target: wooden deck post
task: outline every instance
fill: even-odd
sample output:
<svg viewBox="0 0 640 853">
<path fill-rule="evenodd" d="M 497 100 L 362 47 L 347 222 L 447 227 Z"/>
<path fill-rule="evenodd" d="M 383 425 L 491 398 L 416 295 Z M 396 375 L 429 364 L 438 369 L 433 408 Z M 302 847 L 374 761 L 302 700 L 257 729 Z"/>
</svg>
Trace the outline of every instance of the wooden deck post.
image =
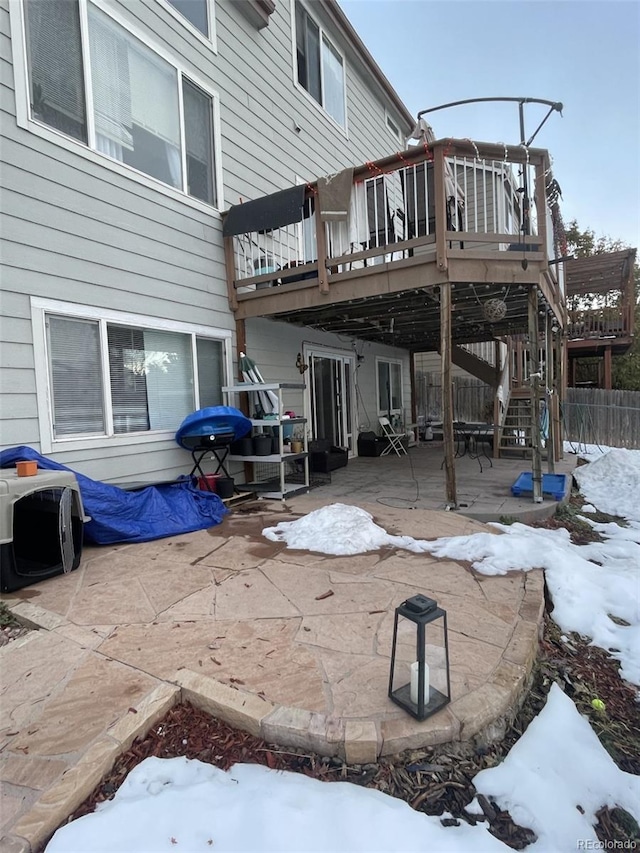
<svg viewBox="0 0 640 853">
<path fill-rule="evenodd" d="M 612 353 L 611 346 L 609 345 L 605 347 L 604 354 L 604 387 L 607 391 L 612 389 Z"/>
<path fill-rule="evenodd" d="M 541 270 L 548 267 L 549 254 L 548 249 L 547 220 L 547 205 L 545 179 L 545 163 L 541 163 L 537 162 L 535 166 L 535 190 L 534 201 L 536 206 L 537 222 L 537 230 L 540 241 L 540 250 L 544 253 L 545 263 L 541 266 Z"/>
<path fill-rule="evenodd" d="M 236 335 L 236 342 L 237 372 L 239 381 L 244 381 L 240 369 L 240 359 L 241 353 L 246 353 L 246 325 L 244 319 L 238 319 L 235 321 Z M 229 384 L 236 384 L 232 382 Z"/>
<path fill-rule="evenodd" d="M 324 294 L 329 294 L 329 289 L 327 267 L 326 263 L 327 257 L 327 248 L 325 223 L 321 218 L 319 210 L 316 210 L 316 239 L 317 253 L 318 275 L 318 283 L 320 292 Z"/>
<path fill-rule="evenodd" d="M 556 430 L 556 459 L 564 459 L 564 454 L 563 442 L 564 436 L 564 426 L 561 415 L 561 405 L 566 400 L 567 394 L 567 349 L 566 338 L 561 330 L 556 333 L 554 342 L 556 353 L 556 401 L 555 414 L 557 427 Z"/>
<path fill-rule="evenodd" d="M 531 384 L 531 426 L 533 503 L 541 503 L 543 499 L 542 490 L 541 446 L 539 416 L 539 346 L 538 323 L 538 292 L 536 286 L 531 286 L 529 290 L 528 299 L 529 360 L 529 376 Z"/>
<path fill-rule="evenodd" d="M 438 270 L 443 271 L 447 269 L 446 231 L 447 227 L 444 158 L 444 148 L 437 144 L 434 148 L 434 180 L 435 214 L 436 258 Z"/>
<path fill-rule="evenodd" d="M 234 285 L 235 271 L 235 261 L 233 249 L 233 237 L 225 237 L 223 241 L 227 282 L 229 307 L 231 311 L 236 312 L 238 305 L 236 290 Z"/>
<path fill-rule="evenodd" d="M 546 398 L 548 425 L 548 434 L 546 446 L 547 452 L 547 469 L 550 474 L 555 473 L 556 444 L 555 436 L 556 432 L 555 403 L 556 398 L 555 389 L 555 371 L 553 337 L 551 315 L 547 313 L 545 329 L 545 345 L 546 387 L 548 391 Z"/>
<path fill-rule="evenodd" d="M 246 353 L 246 327 L 244 319 L 236 320 L 236 352 L 238 365 L 237 368 L 237 378 L 241 382 L 245 380 L 240 369 L 240 359 L 241 353 Z M 242 392 L 239 396 L 239 408 L 245 416 L 251 418 L 252 414 L 249 407 L 249 394 Z M 253 463 L 244 462 L 244 472 L 245 482 L 251 482 L 254 477 L 254 468 Z M 229 405 L 233 404 L 228 400 Z"/>
<path fill-rule="evenodd" d="M 440 286 L 440 308 L 441 342 L 440 346 L 442 363 L 442 389 L 443 435 L 445 479 L 447 507 L 451 509 L 457 508 L 456 482 L 454 458 L 453 405 L 453 392 L 451 372 L 452 358 L 451 313 L 451 283 L 447 281 Z"/>
<path fill-rule="evenodd" d="M 411 422 L 417 424 L 417 409 L 416 392 L 415 369 L 415 355 L 412 351 L 410 354 L 410 382 L 411 404 Z M 419 432 L 416 426 L 416 440 L 419 445 Z"/>
</svg>

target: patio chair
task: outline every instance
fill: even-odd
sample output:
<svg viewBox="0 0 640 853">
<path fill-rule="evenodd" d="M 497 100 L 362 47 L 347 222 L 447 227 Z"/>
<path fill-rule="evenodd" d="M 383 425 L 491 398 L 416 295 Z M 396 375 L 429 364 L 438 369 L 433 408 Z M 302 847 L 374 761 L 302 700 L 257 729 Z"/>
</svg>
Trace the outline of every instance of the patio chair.
<svg viewBox="0 0 640 853">
<path fill-rule="evenodd" d="M 388 417 L 379 417 L 379 422 L 385 437 L 389 443 L 382 452 L 382 456 L 389 454 L 393 450 L 399 457 L 408 453 L 402 441 L 406 436 L 404 432 L 398 433 L 394 432 Z"/>
</svg>

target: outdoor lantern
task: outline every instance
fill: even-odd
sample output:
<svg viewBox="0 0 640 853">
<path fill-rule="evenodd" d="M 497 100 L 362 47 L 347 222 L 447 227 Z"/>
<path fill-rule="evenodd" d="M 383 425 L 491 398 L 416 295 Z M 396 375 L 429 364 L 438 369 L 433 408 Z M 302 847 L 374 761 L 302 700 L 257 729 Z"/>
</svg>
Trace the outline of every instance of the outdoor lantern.
<svg viewBox="0 0 640 853">
<path fill-rule="evenodd" d="M 438 606 L 436 601 L 423 595 L 417 595 L 408 599 L 396 608 L 395 613 L 389 684 L 389 697 L 418 720 L 425 719 L 450 702 L 450 680 L 446 612 Z"/>
</svg>

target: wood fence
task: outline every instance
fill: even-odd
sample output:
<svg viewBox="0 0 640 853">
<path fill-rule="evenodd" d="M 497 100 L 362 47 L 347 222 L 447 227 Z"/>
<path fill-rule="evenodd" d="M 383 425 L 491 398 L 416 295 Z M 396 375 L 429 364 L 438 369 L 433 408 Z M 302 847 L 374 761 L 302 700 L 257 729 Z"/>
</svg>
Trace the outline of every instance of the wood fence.
<svg viewBox="0 0 640 853">
<path fill-rule="evenodd" d="M 562 412 L 565 440 L 573 442 L 636 449 L 640 449 L 640 392 L 582 388 L 569 388 Z M 473 377 L 453 377 L 454 415 L 456 420 L 468 422 L 491 422 L 493 415 L 493 388 Z M 422 417 L 436 421 L 442 420 L 442 397 L 441 376 L 440 372 L 425 372 L 417 371 L 416 378 L 417 412 Z"/>
<path fill-rule="evenodd" d="M 491 422 L 493 418 L 493 391 L 491 387 L 475 377 L 463 377 L 455 376 L 453 380 L 454 420 L 470 423 L 479 422 Z M 438 421 L 442 420 L 442 378 L 439 372 L 424 372 L 417 371 L 416 380 L 417 409 L 418 415 L 428 420 Z"/>
<path fill-rule="evenodd" d="M 563 408 L 564 436 L 568 441 L 633 449 L 640 449 L 640 392 L 586 388 L 569 388 Z"/>
</svg>

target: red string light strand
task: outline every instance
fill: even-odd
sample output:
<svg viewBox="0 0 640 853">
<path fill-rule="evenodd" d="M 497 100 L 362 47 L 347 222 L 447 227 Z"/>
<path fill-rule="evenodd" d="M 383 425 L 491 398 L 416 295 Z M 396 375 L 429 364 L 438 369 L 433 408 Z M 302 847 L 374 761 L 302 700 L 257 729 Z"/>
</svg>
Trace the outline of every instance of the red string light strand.
<svg viewBox="0 0 640 853">
<path fill-rule="evenodd" d="M 397 154 L 398 159 L 407 167 L 411 167 L 412 166 L 416 164 L 412 163 L 405 158 L 403 157 L 402 153 L 398 151 Z"/>
<path fill-rule="evenodd" d="M 372 161 L 366 161 L 365 165 L 367 166 L 372 174 L 376 176 L 383 175 L 384 171 Z"/>
</svg>

